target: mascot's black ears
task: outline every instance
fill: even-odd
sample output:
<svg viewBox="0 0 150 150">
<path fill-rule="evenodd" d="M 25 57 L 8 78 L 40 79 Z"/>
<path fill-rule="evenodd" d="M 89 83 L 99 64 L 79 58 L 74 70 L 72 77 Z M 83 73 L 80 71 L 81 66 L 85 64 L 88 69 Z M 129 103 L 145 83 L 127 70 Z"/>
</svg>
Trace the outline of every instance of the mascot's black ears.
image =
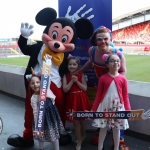
<svg viewBox="0 0 150 150">
<path fill-rule="evenodd" d="M 52 8 L 45 8 L 43 9 L 37 13 L 36 18 L 35 17 L 36 22 L 40 25 L 46 26 L 45 31 L 44 29 L 44 33 L 48 34 L 49 29 L 51 25 L 52 24 L 56 22 L 57 22 L 61 23 L 63 27 L 65 26 L 69 26 L 75 31 L 73 32 L 77 32 L 74 35 L 82 39 L 87 39 L 91 37 L 94 31 L 94 28 L 92 23 L 89 19 L 83 18 L 78 19 L 74 24 L 70 19 L 63 17 L 57 18 L 57 12 Z"/>
</svg>

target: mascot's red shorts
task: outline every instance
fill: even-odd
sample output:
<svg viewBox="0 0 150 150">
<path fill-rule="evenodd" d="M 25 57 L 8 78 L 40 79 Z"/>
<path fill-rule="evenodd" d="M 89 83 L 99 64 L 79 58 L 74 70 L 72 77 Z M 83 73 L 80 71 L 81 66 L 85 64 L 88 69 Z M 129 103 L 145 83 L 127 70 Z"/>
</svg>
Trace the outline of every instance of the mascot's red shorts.
<svg viewBox="0 0 150 150">
<path fill-rule="evenodd" d="M 26 99 L 25 110 L 25 120 L 24 125 L 25 129 L 23 133 L 23 138 L 27 140 L 33 140 L 32 124 L 33 118 L 33 112 L 30 101 L 31 97 L 31 93 L 29 85 L 28 87 Z M 62 88 L 58 88 L 52 81 L 50 87 L 50 88 L 53 92 L 56 97 L 55 102 L 55 104 L 57 108 L 59 113 L 64 126 L 65 126 L 66 116 L 65 111 L 64 113 L 65 103 L 65 96 Z"/>
</svg>

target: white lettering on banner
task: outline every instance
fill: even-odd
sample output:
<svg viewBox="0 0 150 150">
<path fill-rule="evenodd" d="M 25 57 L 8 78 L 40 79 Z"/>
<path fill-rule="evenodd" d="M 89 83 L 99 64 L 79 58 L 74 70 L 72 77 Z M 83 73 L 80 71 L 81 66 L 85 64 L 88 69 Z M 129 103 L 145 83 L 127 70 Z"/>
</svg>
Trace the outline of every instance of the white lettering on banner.
<svg viewBox="0 0 150 150">
<path fill-rule="evenodd" d="M 88 118 L 93 117 L 93 113 L 77 113 L 77 117 L 78 117 L 85 118 L 83 117 Z"/>
<path fill-rule="evenodd" d="M 126 113 L 119 113 L 109 112 L 102 114 L 104 113 L 100 113 L 96 112 L 94 114 L 92 113 L 79 113 L 75 114 L 77 115 L 77 117 L 82 118 L 86 117 L 84 118 L 89 117 L 90 118 L 94 117 L 98 118 L 96 117 L 103 118 L 123 118 L 127 116 L 128 118 L 132 117 L 133 118 L 139 118 L 140 117 L 140 113 L 130 113 L 124 114 Z"/>
<path fill-rule="evenodd" d="M 138 118 L 140 114 L 138 113 L 129 113 L 128 112 L 127 117 L 131 118 L 130 117 L 134 118 Z"/>
<path fill-rule="evenodd" d="M 49 75 L 49 68 L 47 67 L 46 66 L 45 71 L 44 78 L 47 78 Z"/>
<path fill-rule="evenodd" d="M 98 117 L 98 114 L 100 113 L 95 113 L 96 117 Z"/>
<path fill-rule="evenodd" d="M 42 123 L 43 111 L 39 111 L 39 116 L 38 123 L 38 127 L 41 127 L 42 125 Z"/>
<path fill-rule="evenodd" d="M 44 79 L 43 84 L 41 95 L 41 98 L 43 99 L 47 98 L 45 97 L 46 95 L 46 89 L 47 81 L 45 80 Z"/>
<path fill-rule="evenodd" d="M 95 116 L 98 117 L 103 117 L 103 113 L 95 113 Z"/>
<path fill-rule="evenodd" d="M 47 81 L 45 79 L 43 82 L 43 89 L 46 89 Z"/>
<path fill-rule="evenodd" d="M 40 109 L 44 108 L 44 107 L 43 104 L 44 106 L 44 101 L 40 101 Z"/>
<path fill-rule="evenodd" d="M 107 117 L 110 118 L 118 118 L 121 117 L 119 118 L 125 117 L 125 113 L 106 113 L 105 115 L 106 119 Z M 138 118 L 140 114 L 138 113 L 129 113 L 128 112 L 127 117 L 131 118 L 130 117 L 134 118 Z"/>
<path fill-rule="evenodd" d="M 81 57 L 77 56 L 78 59 L 81 60 L 89 60 L 89 57 Z"/>
<path fill-rule="evenodd" d="M 105 117 L 108 118 L 106 117 L 110 118 L 123 117 L 125 117 L 125 114 L 123 113 L 105 113 Z"/>
</svg>

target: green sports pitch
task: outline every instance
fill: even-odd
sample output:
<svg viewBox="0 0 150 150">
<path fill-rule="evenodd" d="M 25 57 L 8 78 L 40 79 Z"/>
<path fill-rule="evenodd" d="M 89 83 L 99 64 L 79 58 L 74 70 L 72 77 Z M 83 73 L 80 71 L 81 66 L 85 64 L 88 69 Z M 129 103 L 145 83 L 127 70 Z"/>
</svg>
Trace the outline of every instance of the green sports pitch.
<svg viewBox="0 0 150 150">
<path fill-rule="evenodd" d="M 127 68 L 127 74 L 126 76 L 128 80 L 140 81 L 145 82 L 150 82 L 150 56 L 146 55 L 125 55 Z M 30 57 L 16 57 L 14 58 L 0 58 L 0 64 L 5 64 L 21 66 L 27 66 L 27 65 L 29 58 Z"/>
</svg>

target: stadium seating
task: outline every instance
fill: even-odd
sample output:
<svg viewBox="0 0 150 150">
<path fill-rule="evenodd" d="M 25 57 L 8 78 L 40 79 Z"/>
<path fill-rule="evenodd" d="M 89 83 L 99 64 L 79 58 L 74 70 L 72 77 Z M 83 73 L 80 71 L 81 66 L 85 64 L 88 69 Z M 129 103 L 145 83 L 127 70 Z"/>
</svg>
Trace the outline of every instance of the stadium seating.
<svg viewBox="0 0 150 150">
<path fill-rule="evenodd" d="M 18 43 L 11 45 L 10 43 L 6 43 L 4 46 L 4 44 L 0 44 L 0 56 L 4 56 L 15 55 L 22 55 L 22 53 L 19 48 L 17 44 Z"/>
<path fill-rule="evenodd" d="M 130 43 L 133 43 L 137 41 L 138 42 L 144 43 L 146 42 L 150 42 L 150 21 L 148 21 L 134 25 L 121 29 L 114 31 L 113 31 L 112 35 L 113 41 L 119 42 L 123 41 L 126 41 Z"/>
</svg>

